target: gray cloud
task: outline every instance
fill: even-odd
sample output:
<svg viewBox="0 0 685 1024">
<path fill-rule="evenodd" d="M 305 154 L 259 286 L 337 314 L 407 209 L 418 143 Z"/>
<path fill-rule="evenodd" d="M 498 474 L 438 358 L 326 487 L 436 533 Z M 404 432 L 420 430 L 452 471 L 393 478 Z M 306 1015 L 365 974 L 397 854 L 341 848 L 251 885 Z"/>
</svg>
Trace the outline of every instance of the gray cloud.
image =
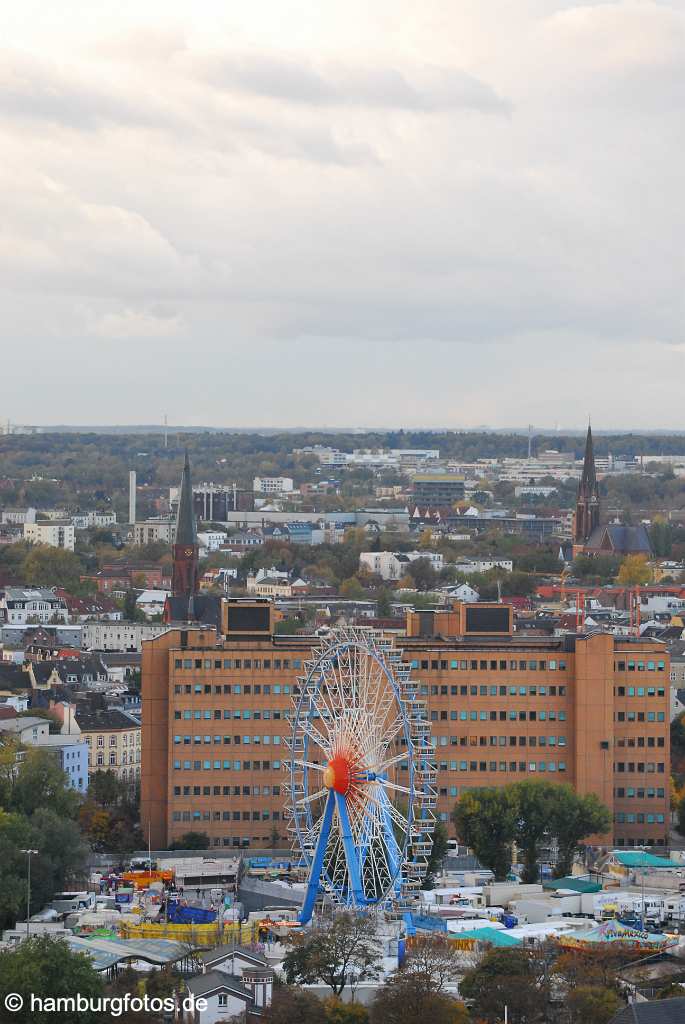
<svg viewBox="0 0 685 1024">
<path fill-rule="evenodd" d="M 200 62 L 199 71 L 215 86 L 282 102 L 306 105 L 365 107 L 425 112 L 445 110 L 474 110 L 486 113 L 508 113 L 511 105 L 496 94 L 488 84 L 460 70 L 428 66 L 408 69 L 407 73 L 392 66 L 314 62 L 302 57 L 276 57 L 257 53 L 235 54 L 210 56 Z"/>
<path fill-rule="evenodd" d="M 332 2 L 316 12 L 317 24 L 280 40 L 285 24 L 250 13 L 242 34 L 215 12 L 197 11 L 193 25 L 156 33 L 151 0 L 141 0 L 143 25 L 121 11 L 116 28 L 103 24 L 96 37 L 13 50 L 0 64 L 0 286 L 4 363 L 0 413 L 20 420 L 80 418 L 140 420 L 161 374 L 173 419 L 232 423 L 358 422 L 504 423 L 544 417 L 579 423 L 595 400 L 614 424 L 678 421 L 685 317 L 682 283 L 683 153 L 679 82 L 685 57 L 685 19 L 676 4 L 579 4 L 497 0 L 476 7 L 425 0 L 419 17 L 413 4 Z M 24 405 L 27 374 L 32 378 L 30 413 Z"/>
</svg>

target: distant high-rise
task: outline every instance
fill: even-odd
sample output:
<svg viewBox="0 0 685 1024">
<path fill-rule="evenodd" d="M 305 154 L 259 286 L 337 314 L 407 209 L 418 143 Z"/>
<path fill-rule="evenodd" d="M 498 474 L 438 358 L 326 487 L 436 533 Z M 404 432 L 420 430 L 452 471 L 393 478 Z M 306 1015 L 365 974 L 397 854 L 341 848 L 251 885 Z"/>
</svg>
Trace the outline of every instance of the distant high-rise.
<svg viewBox="0 0 685 1024">
<path fill-rule="evenodd" d="M 129 507 L 128 520 L 130 524 L 135 524 L 136 520 L 136 473 L 134 469 L 129 472 Z"/>
</svg>

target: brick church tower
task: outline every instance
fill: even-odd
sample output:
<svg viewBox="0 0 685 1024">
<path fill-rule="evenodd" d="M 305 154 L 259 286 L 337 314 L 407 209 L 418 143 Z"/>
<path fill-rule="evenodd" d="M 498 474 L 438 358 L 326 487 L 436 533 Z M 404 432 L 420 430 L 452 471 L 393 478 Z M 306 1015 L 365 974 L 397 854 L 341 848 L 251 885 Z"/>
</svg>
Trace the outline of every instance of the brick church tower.
<svg viewBox="0 0 685 1024">
<path fill-rule="evenodd" d="M 600 508 L 599 487 L 596 474 L 591 426 L 588 427 L 582 476 L 579 484 L 573 526 L 573 550 L 574 556 L 581 552 L 593 532 L 600 524 Z"/>
<path fill-rule="evenodd" d="M 186 450 L 185 460 L 182 477 L 177 517 L 175 541 L 172 548 L 173 563 L 172 586 L 173 598 L 182 598 L 188 610 L 187 619 L 192 620 L 193 602 L 198 590 L 198 546 L 196 524 L 193 506 L 193 495 L 188 454 Z"/>
</svg>

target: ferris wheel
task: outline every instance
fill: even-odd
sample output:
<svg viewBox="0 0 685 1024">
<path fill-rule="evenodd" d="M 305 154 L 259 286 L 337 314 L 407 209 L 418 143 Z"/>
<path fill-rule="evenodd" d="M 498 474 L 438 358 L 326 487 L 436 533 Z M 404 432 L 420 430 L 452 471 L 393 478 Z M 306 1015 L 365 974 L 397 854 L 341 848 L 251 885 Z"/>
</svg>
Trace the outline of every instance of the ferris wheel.
<svg viewBox="0 0 685 1024">
<path fill-rule="evenodd" d="M 292 756 L 284 765 L 289 778 L 289 802 L 286 812 L 295 845 L 310 870 L 300 921 L 310 920 L 317 897 L 325 891 L 339 905 L 351 908 L 408 908 L 426 871 L 432 845 L 436 803 L 434 751 L 424 702 L 418 698 L 418 683 L 410 679 L 410 666 L 402 661 L 401 652 L 378 632 L 367 628 L 339 628 L 328 633 L 305 666 L 294 701 L 291 736 L 286 739 Z"/>
</svg>

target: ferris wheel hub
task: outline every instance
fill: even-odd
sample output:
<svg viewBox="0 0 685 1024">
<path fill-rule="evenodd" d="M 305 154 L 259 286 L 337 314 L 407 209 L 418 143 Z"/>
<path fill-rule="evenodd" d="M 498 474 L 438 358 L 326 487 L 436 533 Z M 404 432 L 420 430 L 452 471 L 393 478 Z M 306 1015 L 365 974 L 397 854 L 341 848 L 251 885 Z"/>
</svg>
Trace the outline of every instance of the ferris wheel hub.
<svg viewBox="0 0 685 1024">
<path fill-rule="evenodd" d="M 347 795 L 351 785 L 353 772 L 350 760 L 345 755 L 337 755 L 330 760 L 323 774 L 323 778 L 324 786 L 334 790 L 342 795 Z"/>
</svg>

